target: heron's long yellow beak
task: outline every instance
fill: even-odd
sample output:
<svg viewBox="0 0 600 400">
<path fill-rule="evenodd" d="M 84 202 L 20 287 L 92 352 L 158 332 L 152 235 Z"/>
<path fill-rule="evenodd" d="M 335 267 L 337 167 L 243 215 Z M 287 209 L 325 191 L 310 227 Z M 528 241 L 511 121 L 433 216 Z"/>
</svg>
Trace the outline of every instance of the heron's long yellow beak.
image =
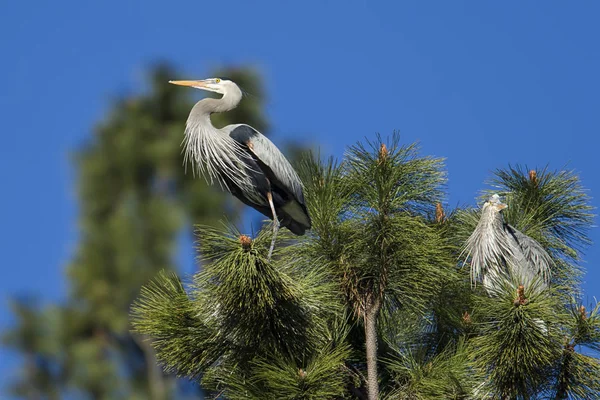
<svg viewBox="0 0 600 400">
<path fill-rule="evenodd" d="M 176 85 L 192 87 L 205 87 L 207 83 L 203 80 L 172 80 L 168 82 L 175 85 Z"/>
</svg>

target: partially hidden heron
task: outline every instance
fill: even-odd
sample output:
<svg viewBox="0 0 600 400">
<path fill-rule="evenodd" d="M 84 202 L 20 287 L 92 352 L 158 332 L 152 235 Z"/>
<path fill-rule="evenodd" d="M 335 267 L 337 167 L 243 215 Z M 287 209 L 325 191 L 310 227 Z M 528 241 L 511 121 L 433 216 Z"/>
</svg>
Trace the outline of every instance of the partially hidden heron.
<svg viewBox="0 0 600 400">
<path fill-rule="evenodd" d="M 475 229 L 466 242 L 463 253 L 471 258 L 471 277 L 473 282 L 481 281 L 488 292 L 493 293 L 497 291 L 502 280 L 509 278 L 516 278 L 522 284 L 527 286 L 535 279 L 541 279 L 545 288 L 548 284 L 553 260 L 541 245 L 536 241 L 505 222 L 501 213 L 501 211 L 509 206 L 501 201 L 498 195 L 494 194 L 483 205 L 480 219 Z"/>
<path fill-rule="evenodd" d="M 242 99 L 242 90 L 229 79 L 212 78 L 202 80 L 180 80 L 168 81 L 172 84 L 191 87 L 221 94 L 221 99 L 207 98 L 201 100 L 194 105 L 187 120 L 183 143 L 185 163 L 191 162 L 194 168 L 212 184 L 214 180 L 240 200 L 273 220 L 273 236 L 268 256 L 271 258 L 279 226 L 284 226 L 297 235 L 303 235 L 307 229 L 311 229 L 311 220 L 305 204 L 302 183 L 293 167 L 277 147 L 266 137 L 247 124 L 234 124 L 218 129 L 211 124 L 210 114 L 224 112 L 234 109 Z"/>
</svg>

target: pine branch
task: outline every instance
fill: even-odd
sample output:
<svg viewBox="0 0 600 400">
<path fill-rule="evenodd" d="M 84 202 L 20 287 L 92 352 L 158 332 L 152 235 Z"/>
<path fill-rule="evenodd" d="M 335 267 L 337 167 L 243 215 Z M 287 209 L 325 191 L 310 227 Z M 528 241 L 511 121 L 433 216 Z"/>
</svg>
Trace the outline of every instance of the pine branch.
<svg viewBox="0 0 600 400">
<path fill-rule="evenodd" d="M 568 326 L 570 331 L 572 346 L 585 346 L 597 352 L 600 352 L 600 303 L 598 303 L 588 311 L 585 306 L 579 305 L 573 300 L 569 308 L 570 314 L 569 322 Z"/>
<path fill-rule="evenodd" d="M 600 363 L 598 359 L 576 352 L 571 346 L 566 346 L 558 364 L 558 374 L 555 385 L 552 392 L 553 399 L 572 399 L 583 400 L 600 398 Z"/>
<path fill-rule="evenodd" d="M 141 289 L 140 297 L 132 307 L 132 325 L 135 332 L 149 336 L 153 339 L 152 344 L 156 350 L 158 359 L 164 365 L 166 370 L 181 376 L 199 377 L 201 373 L 219 358 L 224 352 L 222 344 L 215 341 L 216 333 L 213 326 L 206 325 L 199 315 L 206 311 L 198 308 L 186 293 L 178 277 L 173 272 L 162 272 L 156 279 Z"/>
<path fill-rule="evenodd" d="M 559 328 L 564 319 L 559 298 L 554 290 L 548 289 L 544 290 L 534 283 L 525 289 L 517 281 L 504 280 L 495 298 L 483 293 L 477 297 L 474 318 L 479 334 L 468 343 L 476 366 L 488 377 L 490 390 L 495 398 L 529 398 L 541 392 L 552 371 L 552 366 L 560 356 L 562 349 L 562 336 Z"/>
<path fill-rule="evenodd" d="M 470 365 L 467 348 L 463 342 L 459 342 L 456 346 L 449 346 L 439 353 L 432 356 L 429 351 L 428 346 L 423 344 L 412 347 L 406 347 L 401 350 L 396 348 L 393 356 L 384 359 L 383 361 L 393 376 L 393 388 L 388 393 L 386 398 L 393 399 L 455 399 L 476 398 L 474 388 L 476 388 L 480 379 Z"/>
<path fill-rule="evenodd" d="M 346 345 L 338 348 L 325 348 L 315 353 L 305 365 L 299 366 L 291 360 L 284 362 L 280 361 L 274 363 L 267 360 L 260 360 L 256 362 L 255 380 L 257 384 L 264 386 L 265 390 L 256 399 L 261 399 L 267 393 L 267 398 L 278 399 L 331 399 L 343 396 L 348 376 L 343 363 L 349 357 L 349 347 Z"/>
<path fill-rule="evenodd" d="M 344 166 L 348 179 L 352 186 L 353 196 L 358 206 L 381 213 L 394 213 L 402 210 L 415 214 L 426 214 L 433 211 L 437 202 L 441 200 L 442 194 L 442 188 L 446 179 L 446 175 L 443 169 L 443 159 L 418 155 L 418 147 L 415 143 L 407 146 L 400 145 L 400 136 L 396 131 L 388 143 L 384 143 L 378 134 L 376 141 L 372 142 L 367 139 L 364 144 L 359 142 L 348 149 Z M 385 147 L 385 152 L 380 151 Z"/>
<path fill-rule="evenodd" d="M 219 328 L 219 333 L 240 348 L 250 350 L 277 351 L 286 354 L 299 354 L 307 345 L 310 316 L 307 309 L 302 306 L 303 293 L 288 268 L 281 268 L 268 261 L 266 252 L 271 239 L 268 226 L 260 231 L 257 237 L 247 244 L 239 240 L 243 237 L 230 229 L 224 231 L 206 227 L 198 227 L 197 234 L 199 241 L 200 262 L 205 262 L 203 270 L 195 276 L 195 286 L 201 300 L 205 307 L 210 307 L 212 318 L 205 323 L 215 323 Z M 279 254 L 275 251 L 274 258 Z"/>
</svg>

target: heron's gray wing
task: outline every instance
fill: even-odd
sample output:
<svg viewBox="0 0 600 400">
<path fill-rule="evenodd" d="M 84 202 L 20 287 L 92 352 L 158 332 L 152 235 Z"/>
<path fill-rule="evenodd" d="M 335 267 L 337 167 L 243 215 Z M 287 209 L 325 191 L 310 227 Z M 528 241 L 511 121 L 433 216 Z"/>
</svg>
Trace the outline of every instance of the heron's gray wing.
<svg viewBox="0 0 600 400">
<path fill-rule="evenodd" d="M 551 257 L 539 243 L 510 225 L 506 224 L 506 228 L 508 232 L 513 238 L 523 257 L 529 265 L 529 268 L 536 274 L 540 274 L 546 283 L 549 279 L 551 268 L 554 263 Z"/>
<path fill-rule="evenodd" d="M 311 228 L 311 221 L 306 206 L 303 193 L 302 183 L 293 167 L 281 152 L 270 140 L 250 126 L 243 124 L 226 126 L 223 130 L 228 133 L 230 137 L 245 147 L 253 156 L 262 171 L 268 179 L 272 189 L 273 200 L 276 207 L 284 211 L 290 217 L 284 223 L 291 231 L 299 235 L 303 234 L 305 230 Z"/>
<path fill-rule="evenodd" d="M 264 164 L 269 170 L 270 180 L 275 180 L 274 184 L 279 186 L 294 197 L 296 201 L 302 205 L 305 205 L 301 181 L 296 172 L 289 162 L 277 147 L 265 136 L 248 125 L 241 124 L 227 126 L 223 130 L 229 133 L 230 137 L 239 142 L 245 145 L 260 163 Z"/>
</svg>

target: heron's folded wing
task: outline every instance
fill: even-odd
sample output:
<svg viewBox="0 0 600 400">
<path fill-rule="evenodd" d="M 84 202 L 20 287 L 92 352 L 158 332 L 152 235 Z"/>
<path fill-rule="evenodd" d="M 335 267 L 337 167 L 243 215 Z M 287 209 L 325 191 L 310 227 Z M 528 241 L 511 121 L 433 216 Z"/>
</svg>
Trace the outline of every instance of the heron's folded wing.
<svg viewBox="0 0 600 400">
<path fill-rule="evenodd" d="M 295 200 L 303 206 L 305 205 L 301 181 L 296 172 L 289 162 L 277 147 L 265 136 L 248 125 L 242 124 L 227 126 L 224 130 L 228 131 L 231 138 L 246 146 L 259 162 L 268 168 L 268 176 L 274 185 L 278 186 L 293 196 Z"/>
<path fill-rule="evenodd" d="M 550 256 L 542 246 L 536 241 L 510 225 L 506 225 L 508 231 L 516 241 L 524 257 L 535 271 L 537 273 L 541 274 L 545 281 L 548 281 L 550 274 L 554 262 Z"/>
</svg>

